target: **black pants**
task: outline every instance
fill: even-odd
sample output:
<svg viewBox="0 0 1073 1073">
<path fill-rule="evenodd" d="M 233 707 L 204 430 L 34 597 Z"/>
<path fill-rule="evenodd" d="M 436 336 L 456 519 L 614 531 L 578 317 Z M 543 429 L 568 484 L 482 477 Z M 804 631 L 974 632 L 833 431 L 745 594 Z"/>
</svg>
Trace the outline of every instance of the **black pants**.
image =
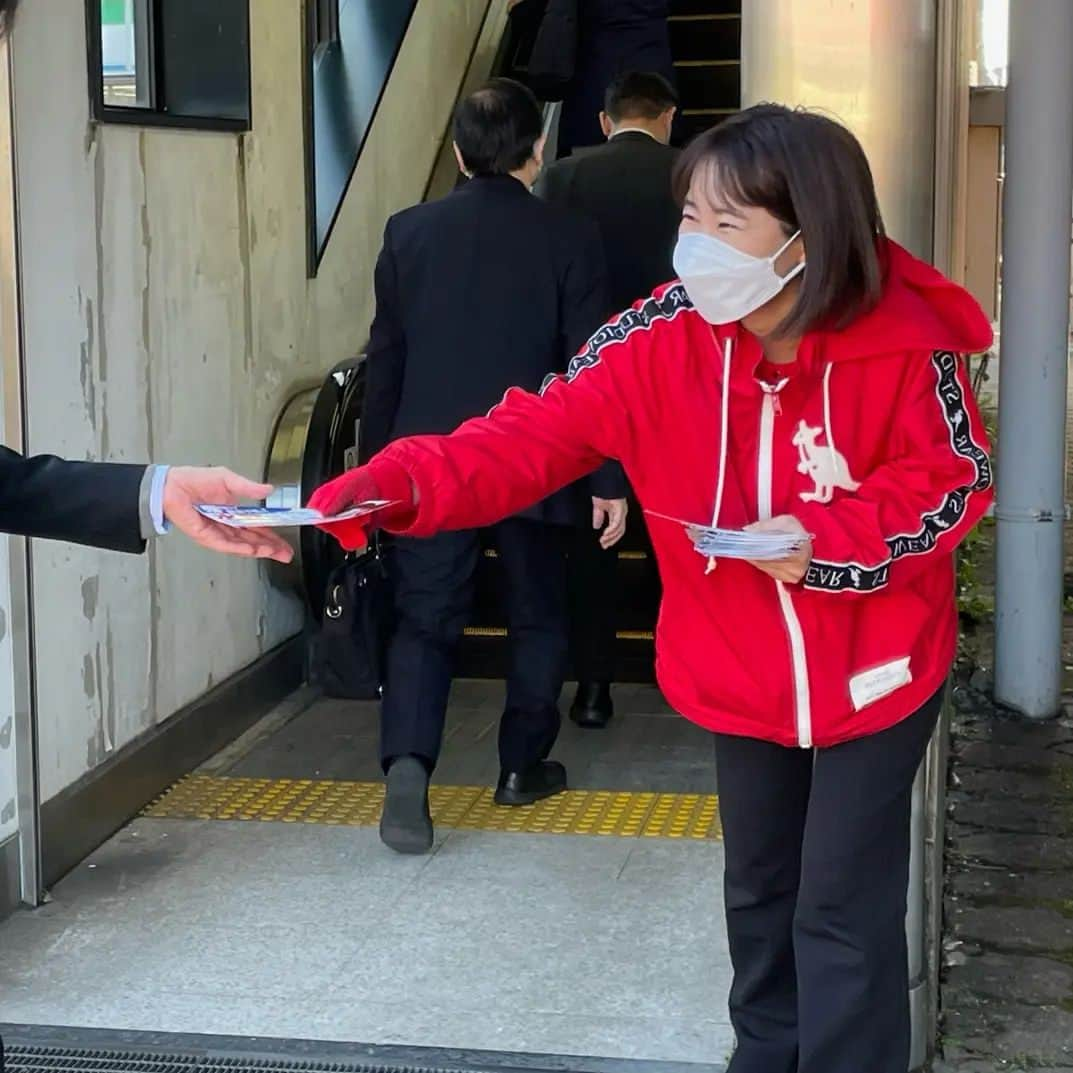
<svg viewBox="0 0 1073 1073">
<path fill-rule="evenodd" d="M 908 955 L 905 935 L 912 785 L 941 709 L 941 693 L 910 717 L 884 732 L 813 753 L 746 738 L 716 735 L 717 772 L 726 861 L 725 904 L 734 977 L 729 1004 L 738 1046 L 727 1073 L 905 1073 L 909 1059 Z"/>
<path fill-rule="evenodd" d="M 385 771 L 395 757 L 410 754 L 423 758 L 431 769 L 438 760 L 458 645 L 472 609 L 475 573 L 482 553 L 478 531 L 444 533 L 426 540 L 399 539 L 393 543 L 392 564 L 397 625 L 388 653 L 387 677 L 381 716 L 381 757 Z M 560 728 L 558 702 L 565 675 L 568 646 L 565 587 L 565 560 L 561 527 L 512 518 L 494 528 L 494 539 L 503 569 L 505 606 L 510 638 L 510 665 L 507 680 L 507 701 L 499 732 L 500 762 L 505 770 L 521 772 L 549 754 Z"/>
<path fill-rule="evenodd" d="M 616 679 L 617 631 L 621 618 L 624 575 L 619 566 L 620 545 L 605 551 L 599 544 L 601 532 L 592 528 L 590 515 L 586 514 L 572 532 L 569 550 L 568 577 L 571 659 L 578 682 L 611 683 Z M 644 585 L 653 595 L 653 602 L 658 604 L 659 578 L 651 543 L 644 523 L 642 508 L 630 490 L 627 535 L 622 543 L 646 553 Z M 637 594 L 627 591 L 628 598 L 635 598 Z"/>
<path fill-rule="evenodd" d="M 599 543 L 601 533 L 588 524 L 580 524 L 573 529 L 569 548 L 568 581 L 570 616 L 570 647 L 574 672 L 579 682 L 610 683 L 615 678 L 616 632 L 618 617 L 618 548 L 604 550 Z"/>
</svg>

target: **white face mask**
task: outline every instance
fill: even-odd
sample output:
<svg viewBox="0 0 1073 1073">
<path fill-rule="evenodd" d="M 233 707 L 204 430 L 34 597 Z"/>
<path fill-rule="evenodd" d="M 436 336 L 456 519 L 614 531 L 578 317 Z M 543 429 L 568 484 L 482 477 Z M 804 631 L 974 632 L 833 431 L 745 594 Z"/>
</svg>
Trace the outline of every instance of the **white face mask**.
<svg viewBox="0 0 1073 1073">
<path fill-rule="evenodd" d="M 784 276 L 779 276 L 773 264 L 799 235 L 799 230 L 772 255 L 765 258 L 755 257 L 740 251 L 721 240 L 703 232 L 689 232 L 678 237 L 673 257 L 674 268 L 694 306 L 706 321 L 713 324 L 724 324 L 739 321 L 774 298 L 806 266 L 803 260 Z"/>
</svg>

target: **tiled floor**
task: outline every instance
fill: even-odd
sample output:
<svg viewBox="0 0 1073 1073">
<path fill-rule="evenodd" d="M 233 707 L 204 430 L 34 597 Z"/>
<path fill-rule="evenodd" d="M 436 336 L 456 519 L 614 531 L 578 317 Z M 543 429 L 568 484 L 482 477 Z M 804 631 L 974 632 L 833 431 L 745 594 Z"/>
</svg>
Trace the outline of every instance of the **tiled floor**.
<svg viewBox="0 0 1073 1073">
<path fill-rule="evenodd" d="M 722 919 L 721 846 L 718 842 L 454 831 L 439 834 L 434 854 L 423 858 L 401 858 L 381 848 L 374 830 L 275 823 L 234 823 L 140 819 L 57 886 L 52 904 L 0 925 L 0 1021 L 60 1024 L 721 1063 L 732 1045 L 725 1009 L 729 970 Z M 619 715 L 607 732 L 584 733 L 568 725 L 559 750 L 576 787 L 712 791 L 707 737 L 666 712 L 654 691 L 626 687 L 619 696 Z M 320 702 L 228 767 L 233 774 L 362 779 L 376 777 L 374 709 Z M 496 686 L 463 682 L 456 691 L 449 742 L 438 777 L 445 782 L 488 782 L 495 775 Z"/>
</svg>

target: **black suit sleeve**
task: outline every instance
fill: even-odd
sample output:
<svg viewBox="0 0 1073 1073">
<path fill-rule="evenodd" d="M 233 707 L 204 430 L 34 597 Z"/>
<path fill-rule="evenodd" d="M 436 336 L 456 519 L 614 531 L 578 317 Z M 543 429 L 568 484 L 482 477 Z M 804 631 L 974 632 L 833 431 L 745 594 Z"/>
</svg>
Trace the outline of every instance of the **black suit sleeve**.
<svg viewBox="0 0 1073 1073">
<path fill-rule="evenodd" d="M 563 307 L 563 326 L 567 363 L 607 318 L 609 306 L 607 271 L 602 241 L 598 230 L 594 224 L 586 223 L 584 242 L 579 244 L 577 252 L 566 272 Z M 627 497 L 628 485 L 624 473 L 618 462 L 608 461 L 589 477 L 591 495 L 606 499 L 619 499 Z"/>
<path fill-rule="evenodd" d="M 400 400 L 405 366 L 406 349 L 398 293 L 397 274 L 391 236 L 391 223 L 390 219 L 385 231 L 383 246 L 375 267 L 374 284 L 376 306 L 367 351 L 365 374 L 365 387 L 360 435 L 360 455 L 365 462 L 389 443 Z"/>
<path fill-rule="evenodd" d="M 578 240 L 565 272 L 561 311 L 561 321 L 564 346 L 564 368 L 606 318 L 610 307 L 606 262 L 601 238 L 597 227 L 589 221 L 579 219 Z"/>
<path fill-rule="evenodd" d="M 565 160 L 553 163 L 542 170 L 533 188 L 533 193 L 541 199 L 550 203 L 565 206 L 566 202 L 565 191 L 565 170 L 570 161 Z"/>
<path fill-rule="evenodd" d="M 112 550 L 136 553 L 145 550 L 141 530 L 140 493 L 146 467 L 137 465 L 65 461 L 51 456 L 26 457 L 0 446 L 0 532 L 64 541 Z"/>
</svg>

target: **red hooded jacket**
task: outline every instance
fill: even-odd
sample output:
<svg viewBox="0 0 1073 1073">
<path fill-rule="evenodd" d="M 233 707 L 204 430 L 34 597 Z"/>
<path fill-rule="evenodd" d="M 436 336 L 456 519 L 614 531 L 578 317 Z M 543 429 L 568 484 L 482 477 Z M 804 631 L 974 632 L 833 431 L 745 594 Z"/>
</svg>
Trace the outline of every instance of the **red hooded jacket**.
<svg viewBox="0 0 1073 1073">
<path fill-rule="evenodd" d="M 420 496 L 407 536 L 482 526 L 508 516 L 595 468 L 605 458 L 620 459 L 644 509 L 673 517 L 737 528 L 767 517 L 792 513 L 813 537 L 813 562 L 800 585 L 778 583 L 748 563 L 725 559 L 711 572 L 679 525 L 647 517 L 664 589 L 656 640 L 658 680 L 669 703 L 689 719 L 712 730 L 804 747 L 829 745 L 885 729 L 914 711 L 941 687 L 955 654 L 957 623 L 953 551 L 991 502 L 992 475 L 985 430 L 971 392 L 962 355 L 987 349 L 992 337 L 989 322 L 969 294 L 893 243 L 886 244 L 887 277 L 879 306 L 840 331 L 810 333 L 801 342 L 795 374 L 773 386 L 755 378 L 762 353 L 757 340 L 737 324 L 712 327 L 694 310 L 680 282 L 667 285 L 602 327 L 576 357 L 566 375 L 549 381 L 539 396 L 513 389 L 488 417 L 469 421 L 450 437 L 419 437 L 395 442 L 371 464 L 370 477 L 396 487 L 406 470 Z"/>
</svg>

